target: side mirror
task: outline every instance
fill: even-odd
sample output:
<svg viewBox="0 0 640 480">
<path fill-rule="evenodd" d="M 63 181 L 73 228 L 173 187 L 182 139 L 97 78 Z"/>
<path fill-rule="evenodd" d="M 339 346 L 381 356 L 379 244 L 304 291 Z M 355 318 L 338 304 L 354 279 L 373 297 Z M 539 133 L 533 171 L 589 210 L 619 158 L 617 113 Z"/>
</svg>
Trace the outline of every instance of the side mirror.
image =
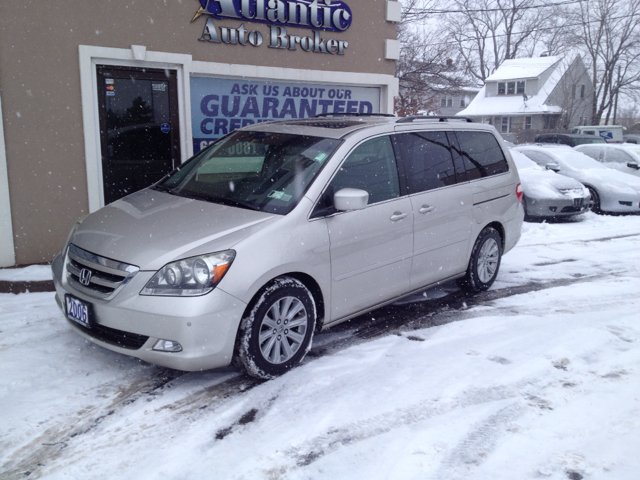
<svg viewBox="0 0 640 480">
<path fill-rule="evenodd" d="M 632 168 L 638 170 L 640 170 L 640 164 L 639 166 L 638 162 L 628 162 L 627 165 L 627 167 Z"/>
<path fill-rule="evenodd" d="M 365 209 L 368 203 L 369 195 L 367 191 L 359 189 L 349 188 L 343 188 L 334 194 L 334 206 L 338 211 L 359 210 Z"/>
<path fill-rule="evenodd" d="M 556 163 L 549 163 L 544 167 L 548 170 L 550 170 L 555 172 L 559 172 L 560 170 L 560 166 Z"/>
</svg>

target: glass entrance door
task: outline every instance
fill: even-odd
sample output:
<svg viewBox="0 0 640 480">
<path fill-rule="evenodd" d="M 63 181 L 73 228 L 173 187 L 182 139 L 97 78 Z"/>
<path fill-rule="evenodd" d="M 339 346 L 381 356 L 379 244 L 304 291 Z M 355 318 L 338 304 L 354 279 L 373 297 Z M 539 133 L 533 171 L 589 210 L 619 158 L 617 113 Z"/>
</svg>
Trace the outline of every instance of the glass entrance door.
<svg viewBox="0 0 640 480">
<path fill-rule="evenodd" d="M 156 182 L 180 163 L 179 131 L 176 72 L 171 70 L 141 69 L 106 66 L 98 66 L 97 71 L 104 201 L 105 205 Z"/>
</svg>

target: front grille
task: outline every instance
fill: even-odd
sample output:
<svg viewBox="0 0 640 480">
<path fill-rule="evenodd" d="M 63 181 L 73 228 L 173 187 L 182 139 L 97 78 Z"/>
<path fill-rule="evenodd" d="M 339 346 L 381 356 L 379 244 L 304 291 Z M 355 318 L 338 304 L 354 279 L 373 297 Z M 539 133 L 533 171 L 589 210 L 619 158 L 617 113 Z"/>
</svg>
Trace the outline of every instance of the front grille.
<svg viewBox="0 0 640 480">
<path fill-rule="evenodd" d="M 581 188 L 570 188 L 562 189 L 562 188 L 558 190 L 563 194 L 568 195 L 568 194 L 579 195 L 583 195 L 585 191 Z"/>
<path fill-rule="evenodd" d="M 70 244 L 68 250 L 66 258 L 67 281 L 77 290 L 93 297 L 107 300 L 113 298 L 118 291 L 132 279 L 139 270 L 139 267 L 109 259 L 92 253 Z"/>
<path fill-rule="evenodd" d="M 127 349 L 136 350 L 140 348 L 145 344 L 149 337 L 147 336 L 127 332 L 95 324 L 89 329 L 79 325 L 72 321 L 68 322 L 80 331 L 92 337 L 112 345 Z"/>
<path fill-rule="evenodd" d="M 582 206 L 577 207 L 573 206 L 567 206 L 562 208 L 561 213 L 579 212 L 582 210 Z"/>
</svg>

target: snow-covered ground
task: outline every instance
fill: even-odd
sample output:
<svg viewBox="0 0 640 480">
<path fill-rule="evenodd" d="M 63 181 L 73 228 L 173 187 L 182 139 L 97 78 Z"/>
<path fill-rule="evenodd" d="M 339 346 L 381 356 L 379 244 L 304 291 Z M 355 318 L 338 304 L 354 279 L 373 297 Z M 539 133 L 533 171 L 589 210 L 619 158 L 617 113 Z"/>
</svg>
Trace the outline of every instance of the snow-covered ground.
<svg viewBox="0 0 640 480">
<path fill-rule="evenodd" d="M 640 217 L 602 217 L 589 213 L 578 222 L 525 224 L 521 243 L 505 257 L 491 296 L 455 311 L 422 302 L 420 313 L 405 302 L 408 314 L 434 319 L 446 313 L 447 323 L 415 330 L 420 318 L 373 340 L 357 340 L 323 354 L 317 352 L 337 336 L 349 336 L 349 329 L 317 335 L 313 353 L 302 366 L 275 380 L 259 383 L 232 369 L 184 374 L 149 365 L 90 344 L 71 331 L 55 304 L 52 293 L 0 294 L 0 478 L 239 479 L 573 479 L 639 479 L 640 466 Z M 376 316 L 376 312 L 352 322 L 355 330 Z"/>
<path fill-rule="evenodd" d="M 10 281 L 14 282 L 19 281 L 44 281 L 52 279 L 51 270 L 49 266 L 43 265 L 33 265 L 23 268 L 14 268 L 0 269 L 0 281 Z"/>
</svg>

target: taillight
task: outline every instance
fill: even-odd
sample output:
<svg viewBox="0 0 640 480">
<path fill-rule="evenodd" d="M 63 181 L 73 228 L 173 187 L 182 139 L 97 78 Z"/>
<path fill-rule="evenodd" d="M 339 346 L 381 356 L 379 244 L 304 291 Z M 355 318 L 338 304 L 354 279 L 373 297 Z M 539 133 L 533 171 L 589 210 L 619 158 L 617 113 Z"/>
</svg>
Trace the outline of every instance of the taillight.
<svg viewBox="0 0 640 480">
<path fill-rule="evenodd" d="M 519 183 L 516 188 L 516 194 L 519 201 L 522 202 L 524 193 L 523 190 L 522 185 Z"/>
</svg>

